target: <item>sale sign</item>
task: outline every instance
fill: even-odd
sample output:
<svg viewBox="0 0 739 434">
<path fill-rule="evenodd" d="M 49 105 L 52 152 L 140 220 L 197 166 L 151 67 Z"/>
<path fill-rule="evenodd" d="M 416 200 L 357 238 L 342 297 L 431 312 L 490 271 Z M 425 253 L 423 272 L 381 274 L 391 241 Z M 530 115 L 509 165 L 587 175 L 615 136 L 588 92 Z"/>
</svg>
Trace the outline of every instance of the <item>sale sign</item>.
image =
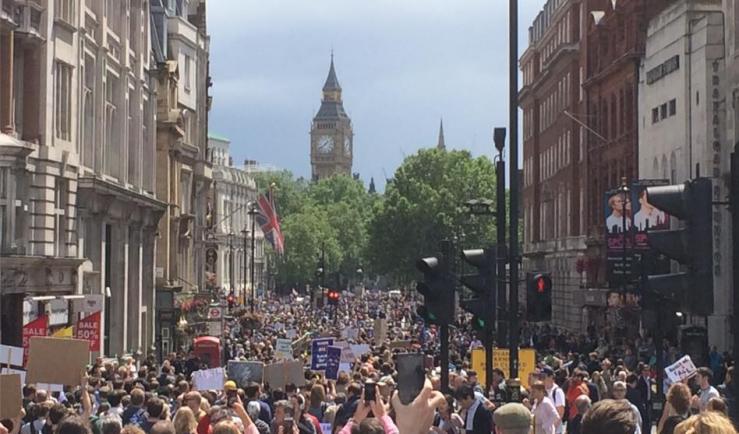
<svg viewBox="0 0 739 434">
<path fill-rule="evenodd" d="M 23 359 L 23 365 L 26 366 L 27 362 L 30 342 L 30 338 L 34 336 L 47 336 L 48 332 L 48 316 L 44 315 L 30 322 L 23 326 L 22 333 Z"/>
<path fill-rule="evenodd" d="M 78 320 L 75 330 L 75 338 L 89 341 L 89 351 L 100 351 L 100 336 L 101 312 L 98 311 L 82 319 Z"/>
</svg>

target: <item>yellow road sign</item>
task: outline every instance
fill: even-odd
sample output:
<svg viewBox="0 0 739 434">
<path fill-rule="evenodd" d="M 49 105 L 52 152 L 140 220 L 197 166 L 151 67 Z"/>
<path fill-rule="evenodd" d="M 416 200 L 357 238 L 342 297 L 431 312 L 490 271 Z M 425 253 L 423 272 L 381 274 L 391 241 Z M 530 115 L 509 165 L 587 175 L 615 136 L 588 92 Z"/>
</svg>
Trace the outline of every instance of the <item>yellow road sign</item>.
<svg viewBox="0 0 739 434">
<path fill-rule="evenodd" d="M 525 349 L 519 349 L 519 377 L 523 386 L 529 388 L 529 375 L 534 372 L 536 365 L 536 355 L 534 349 L 527 348 Z M 471 364 L 477 375 L 479 384 L 485 384 L 486 375 L 485 366 L 485 352 L 483 348 L 479 348 L 472 351 Z M 506 378 L 509 378 L 509 350 L 501 348 L 493 348 L 493 367 L 502 370 Z"/>
</svg>

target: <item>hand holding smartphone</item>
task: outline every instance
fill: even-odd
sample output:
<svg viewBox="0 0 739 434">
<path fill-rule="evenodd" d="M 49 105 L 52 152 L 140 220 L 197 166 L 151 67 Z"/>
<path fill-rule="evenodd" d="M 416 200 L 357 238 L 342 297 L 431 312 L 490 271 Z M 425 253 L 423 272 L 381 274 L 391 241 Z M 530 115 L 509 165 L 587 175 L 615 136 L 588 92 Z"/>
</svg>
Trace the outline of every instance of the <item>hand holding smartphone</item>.
<svg viewBox="0 0 739 434">
<path fill-rule="evenodd" d="M 424 385 L 425 379 L 425 371 L 424 366 L 425 358 L 423 354 L 419 353 L 402 353 L 397 355 L 396 364 L 398 375 L 398 395 L 402 404 L 407 405 L 411 403 L 421 391 Z"/>
</svg>

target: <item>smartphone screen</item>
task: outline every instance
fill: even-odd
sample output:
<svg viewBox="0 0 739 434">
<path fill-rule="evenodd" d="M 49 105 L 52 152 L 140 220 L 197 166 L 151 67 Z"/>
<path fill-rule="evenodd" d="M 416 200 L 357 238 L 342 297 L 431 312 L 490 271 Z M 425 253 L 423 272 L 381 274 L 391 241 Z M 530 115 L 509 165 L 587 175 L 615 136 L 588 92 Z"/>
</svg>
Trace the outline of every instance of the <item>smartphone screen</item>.
<svg viewBox="0 0 739 434">
<path fill-rule="evenodd" d="M 377 384 L 372 381 L 368 381 L 365 383 L 364 390 L 364 396 L 365 402 L 370 402 L 375 401 L 376 397 L 376 388 Z"/>
<path fill-rule="evenodd" d="M 406 405 L 411 403 L 420 392 L 424 385 L 425 378 L 424 361 L 424 355 L 419 353 L 402 353 L 397 355 L 396 364 L 398 375 L 398 391 L 400 402 Z"/>
<path fill-rule="evenodd" d="M 283 423 L 283 434 L 292 434 L 294 425 L 294 419 L 291 417 L 285 417 Z"/>
</svg>

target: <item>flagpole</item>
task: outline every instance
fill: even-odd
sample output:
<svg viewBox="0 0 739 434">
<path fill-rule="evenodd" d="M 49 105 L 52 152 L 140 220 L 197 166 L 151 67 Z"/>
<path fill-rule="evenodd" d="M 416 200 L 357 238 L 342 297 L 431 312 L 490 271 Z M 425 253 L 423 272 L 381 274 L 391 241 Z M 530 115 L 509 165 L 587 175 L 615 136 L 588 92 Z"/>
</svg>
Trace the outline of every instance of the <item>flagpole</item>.
<svg viewBox="0 0 739 434">
<path fill-rule="evenodd" d="M 251 296 L 250 307 L 252 314 L 255 309 L 255 271 L 254 267 L 255 259 L 255 244 L 256 234 L 255 230 L 256 210 L 256 203 L 252 203 L 252 205 L 248 213 L 251 217 L 251 230 L 252 234 L 251 245 L 251 267 L 250 272 L 251 292 Z"/>
</svg>

